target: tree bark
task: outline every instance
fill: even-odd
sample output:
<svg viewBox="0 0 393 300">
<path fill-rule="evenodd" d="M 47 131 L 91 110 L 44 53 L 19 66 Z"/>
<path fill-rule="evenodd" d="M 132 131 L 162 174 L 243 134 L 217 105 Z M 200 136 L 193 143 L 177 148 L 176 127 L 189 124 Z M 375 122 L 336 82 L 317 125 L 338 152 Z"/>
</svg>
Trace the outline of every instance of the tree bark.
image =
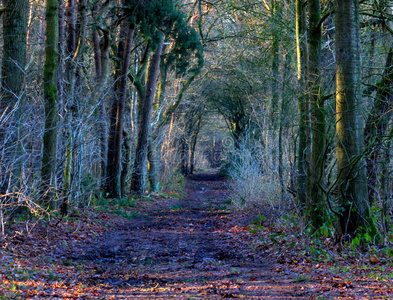
<svg viewBox="0 0 393 300">
<path fill-rule="evenodd" d="M 103 35 L 101 38 L 97 28 L 92 33 L 96 74 L 96 97 L 99 102 L 99 123 L 100 155 L 101 162 L 100 165 L 100 175 L 102 188 L 104 188 L 106 178 L 108 149 L 108 135 L 106 99 L 105 94 L 110 73 L 109 63 L 110 61 L 109 53 L 110 47 L 110 35 L 108 31 L 103 31 Z M 93 9 L 93 16 L 98 23 L 99 7 L 97 3 Z"/>
<path fill-rule="evenodd" d="M 63 142 L 66 146 L 64 155 L 65 159 L 63 177 L 63 196 L 60 208 L 61 214 L 65 215 L 68 211 L 69 202 L 69 198 L 72 193 L 73 188 L 71 179 L 75 178 L 75 182 L 80 182 L 77 177 L 81 177 L 80 172 L 77 172 L 78 168 L 73 168 L 75 162 L 81 154 L 77 147 L 83 143 L 77 138 L 80 138 L 77 125 L 79 120 L 80 115 L 79 108 L 80 104 L 78 96 L 81 87 L 80 80 L 80 68 L 83 56 L 82 51 L 86 36 L 86 13 L 85 0 L 80 0 L 78 5 L 76 0 L 68 0 L 66 4 L 66 14 L 67 18 L 66 37 L 65 80 L 64 84 L 58 84 L 64 87 L 65 96 L 62 100 L 65 108 L 64 116 L 65 124 L 63 132 Z M 79 19 L 79 26 L 77 26 L 77 19 Z"/>
<path fill-rule="evenodd" d="M 110 116 L 110 122 L 108 146 L 107 172 L 106 183 L 106 192 L 109 197 L 117 198 L 121 198 L 121 172 L 122 150 L 122 139 L 124 123 L 125 103 L 127 96 L 127 81 L 131 55 L 131 50 L 133 39 L 135 29 L 129 25 L 126 25 L 122 30 L 122 40 L 119 45 L 118 50 L 118 56 L 121 60 L 121 67 L 116 76 L 115 97 L 112 104 Z"/>
<path fill-rule="evenodd" d="M 150 187 L 150 192 L 151 192 L 155 193 L 159 191 L 159 161 L 157 153 L 157 143 L 156 139 L 150 138 L 148 144 L 148 171 Z"/>
<path fill-rule="evenodd" d="M 14 108 L 17 103 L 20 99 L 24 87 L 25 77 L 26 53 L 27 20 L 28 16 L 29 2 L 26 0 L 8 0 L 5 9 L 3 18 L 3 37 L 4 45 L 2 63 L 2 76 L 1 81 L 3 94 L 0 100 L 0 105 L 1 113 L 9 114 Z"/>
<path fill-rule="evenodd" d="M 57 77 L 57 72 L 59 55 L 58 50 L 59 35 L 58 26 L 58 0 L 46 0 L 46 34 L 45 53 L 44 76 L 44 90 L 45 112 L 45 129 L 43 139 L 43 152 L 41 176 L 44 187 L 51 188 L 55 186 L 56 180 L 56 157 L 57 147 L 58 125 L 58 100 Z M 55 204 L 52 200 L 49 204 L 53 208 L 55 208 Z"/>
<path fill-rule="evenodd" d="M 301 211 L 304 212 L 305 210 L 307 200 L 308 176 L 308 170 L 309 144 L 310 131 L 309 126 L 310 121 L 309 112 L 309 103 L 304 90 L 303 90 L 306 83 L 307 65 L 306 59 L 308 55 L 306 29 L 306 13 L 304 0 L 296 0 L 296 33 L 297 55 L 297 75 L 299 92 L 298 101 L 299 123 L 298 136 L 297 171 L 298 169 L 297 180 L 297 196 Z"/>
<path fill-rule="evenodd" d="M 336 106 L 337 156 L 337 183 L 339 200 L 342 208 L 342 214 L 340 218 L 340 225 L 343 233 L 353 236 L 360 231 L 369 232 L 373 238 L 379 234 L 371 217 L 371 211 L 368 202 L 366 171 L 364 167 L 364 149 L 363 126 L 360 113 L 362 108 L 360 86 L 361 75 L 360 70 L 360 45 L 359 22 L 359 0 L 336 0 Z"/>
<path fill-rule="evenodd" d="M 18 140 L 18 129 L 17 120 L 23 94 L 25 79 L 26 51 L 27 22 L 28 18 L 29 2 L 26 0 L 9 0 L 5 5 L 3 20 L 3 40 L 4 44 L 3 51 L 1 81 L 0 114 L 0 136 L 1 150 L 0 187 L 0 193 L 6 194 L 10 183 L 12 173 L 17 176 L 18 172 L 16 170 L 12 170 L 12 166 L 17 158 L 17 147 L 11 144 L 19 144 Z"/>
<path fill-rule="evenodd" d="M 180 159 L 180 168 L 181 174 L 185 176 L 189 175 L 189 154 L 188 156 L 189 149 L 189 145 L 186 136 L 186 134 L 183 134 L 179 141 L 179 145 Z M 212 147 L 210 155 L 210 160 L 212 164 L 214 160 L 213 156 L 214 154 L 214 147 Z"/>
<path fill-rule="evenodd" d="M 326 140 L 325 133 L 325 122 L 324 102 L 321 93 L 320 63 L 321 57 L 321 48 L 322 34 L 320 20 L 321 20 L 320 9 L 320 0 L 308 0 L 309 29 L 308 48 L 308 65 L 307 88 L 310 101 L 311 125 L 311 155 L 309 179 L 309 193 L 307 208 L 307 216 L 311 223 L 312 228 L 315 232 L 323 225 L 325 217 L 325 208 L 322 189 L 324 178 L 324 168 Z"/>
<path fill-rule="evenodd" d="M 283 138 L 285 130 L 288 126 L 289 105 L 288 104 L 292 102 L 292 93 L 288 87 L 288 83 L 290 82 L 291 78 L 291 71 L 292 59 L 292 55 L 289 51 L 285 54 L 284 71 L 283 80 L 281 88 L 282 89 L 280 114 L 281 116 L 279 124 L 278 153 L 278 175 L 280 183 L 281 189 L 281 200 L 284 201 L 285 199 L 285 193 L 286 189 L 284 177 L 284 154 L 285 156 L 284 147 L 284 140 Z"/>
<path fill-rule="evenodd" d="M 142 112 L 140 121 L 134 166 L 134 171 L 132 175 L 131 188 L 131 192 L 138 194 L 143 194 L 146 188 L 147 174 L 147 168 L 148 142 L 150 131 L 150 126 L 152 110 L 152 106 L 155 94 L 156 86 L 160 68 L 160 64 L 164 43 L 164 34 L 160 32 L 160 40 L 157 48 L 151 58 L 148 75 L 145 93 L 142 105 Z"/>
<path fill-rule="evenodd" d="M 193 173 L 195 170 L 195 155 L 197 142 L 199 134 L 202 124 L 202 119 L 203 117 L 202 113 L 199 113 L 196 123 L 196 127 L 193 131 L 192 135 L 191 136 L 190 160 L 190 163 L 189 174 L 193 174 Z"/>
<path fill-rule="evenodd" d="M 125 197 L 126 193 L 126 183 L 127 177 L 129 174 L 130 167 L 131 161 L 131 137 L 127 130 L 123 129 L 124 150 L 124 158 L 122 163 L 121 178 L 120 182 L 121 188 L 121 198 Z"/>
<path fill-rule="evenodd" d="M 270 164 L 271 162 L 271 170 L 276 173 L 277 159 L 278 153 L 276 145 L 277 145 L 277 133 L 276 131 L 279 125 L 278 111 L 279 99 L 279 87 L 278 89 L 280 78 L 279 70 L 280 64 L 280 43 L 281 39 L 279 27 L 279 23 L 281 20 L 281 7 L 277 0 L 272 0 L 271 2 L 272 10 L 271 8 L 272 28 L 272 44 L 271 48 L 272 54 L 272 66 L 271 99 L 270 112 L 269 114 L 271 119 L 270 123 L 269 134 L 269 140 L 268 144 L 275 146 L 270 147 L 271 151 L 270 156 L 271 154 Z"/>
</svg>

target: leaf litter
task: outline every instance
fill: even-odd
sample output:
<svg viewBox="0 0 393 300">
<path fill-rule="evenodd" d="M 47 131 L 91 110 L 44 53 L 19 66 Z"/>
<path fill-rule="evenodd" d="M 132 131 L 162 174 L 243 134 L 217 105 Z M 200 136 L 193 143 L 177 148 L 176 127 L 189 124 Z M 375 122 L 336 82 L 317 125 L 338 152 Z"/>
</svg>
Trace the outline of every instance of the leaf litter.
<svg viewBox="0 0 393 300">
<path fill-rule="evenodd" d="M 298 228 L 278 224 L 274 215 L 268 207 L 263 211 L 264 217 L 252 210 L 234 211 L 228 203 L 229 192 L 223 179 L 212 173 L 204 173 L 190 176 L 187 182 L 187 194 L 179 199 L 158 196 L 139 201 L 132 207 L 125 208 L 134 218 L 128 219 L 120 215 L 94 209 L 84 209 L 61 221 L 39 220 L 32 231 L 23 230 L 23 221 L 16 222 L 8 229 L 21 233 L 6 241 L 0 253 L 0 299 L 236 299 L 390 299 L 393 294 L 392 260 L 386 254 L 352 252 L 348 250 L 337 251 L 335 244 L 327 238 L 322 248 L 312 247 L 314 242 L 306 237 Z"/>
</svg>

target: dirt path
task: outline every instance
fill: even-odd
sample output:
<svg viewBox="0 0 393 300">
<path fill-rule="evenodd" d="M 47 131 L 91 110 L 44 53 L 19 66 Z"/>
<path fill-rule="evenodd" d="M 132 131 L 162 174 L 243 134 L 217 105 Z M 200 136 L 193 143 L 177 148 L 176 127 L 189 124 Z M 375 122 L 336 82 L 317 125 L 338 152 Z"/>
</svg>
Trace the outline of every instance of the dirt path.
<svg viewBox="0 0 393 300">
<path fill-rule="evenodd" d="M 295 279 L 296 274 L 286 274 L 270 261 L 258 254 L 258 250 L 254 248 L 250 233 L 242 229 L 247 223 L 241 219 L 237 219 L 228 207 L 228 194 L 225 182 L 213 173 L 204 173 L 189 177 L 187 185 L 187 197 L 180 200 L 168 200 L 159 202 L 118 230 L 105 236 L 103 243 L 87 250 L 85 256 L 76 258 L 89 269 L 91 274 L 84 284 L 97 287 L 97 299 L 228 299 L 286 299 L 290 298 L 313 299 Z"/>
<path fill-rule="evenodd" d="M 277 214 L 277 210 L 268 205 L 258 213 L 267 217 L 263 224 L 250 224 L 257 213 L 252 211 L 232 212 L 228 200 L 229 196 L 225 181 L 210 172 L 191 176 L 187 181 L 187 194 L 179 200 L 156 197 L 137 201 L 135 207 L 127 207 L 115 201 L 76 211 L 62 220 L 53 216 L 49 218 L 18 220 L 7 225 L 8 238 L 4 240 L 0 252 L 0 299 L 60 299 L 64 300 L 107 299 L 325 299 L 392 299 L 393 289 L 392 272 L 393 260 L 390 254 L 384 255 L 374 251 L 368 255 L 354 251 L 349 248 L 338 253 L 329 239 L 315 241 L 301 234 L 301 229 L 293 223 L 279 225 Z M 317 245 L 324 242 L 324 250 Z M 124 218 L 137 215 L 131 220 Z"/>
</svg>

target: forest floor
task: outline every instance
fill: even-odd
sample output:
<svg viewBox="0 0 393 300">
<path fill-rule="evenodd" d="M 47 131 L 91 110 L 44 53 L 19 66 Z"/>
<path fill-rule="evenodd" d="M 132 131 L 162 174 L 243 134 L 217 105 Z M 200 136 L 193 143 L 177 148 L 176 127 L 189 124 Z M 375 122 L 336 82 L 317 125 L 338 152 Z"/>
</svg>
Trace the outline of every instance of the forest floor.
<svg viewBox="0 0 393 300">
<path fill-rule="evenodd" d="M 4 246 L 0 253 L 0 299 L 239 299 L 390 299 L 393 295 L 392 263 L 388 256 L 376 251 L 366 253 L 346 251 L 337 252 L 334 244 L 318 245 L 304 237 L 294 223 L 277 224 L 277 219 L 267 206 L 263 218 L 254 211 L 234 211 L 230 205 L 227 182 L 213 173 L 201 173 L 188 177 L 184 197 L 152 197 L 137 201 L 133 207 L 115 209 L 111 207 L 82 210 L 62 220 L 19 221 L 7 228 L 17 234 L 4 241 Z"/>
</svg>

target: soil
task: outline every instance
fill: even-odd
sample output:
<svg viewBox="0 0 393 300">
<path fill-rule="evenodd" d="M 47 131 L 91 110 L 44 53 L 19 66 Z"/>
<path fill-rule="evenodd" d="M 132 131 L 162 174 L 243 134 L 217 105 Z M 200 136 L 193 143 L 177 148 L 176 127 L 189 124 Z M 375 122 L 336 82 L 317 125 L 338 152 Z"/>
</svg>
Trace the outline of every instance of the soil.
<svg viewBox="0 0 393 300">
<path fill-rule="evenodd" d="M 102 242 L 92 247 L 81 257 L 79 252 L 68 254 L 72 259 L 76 259 L 95 271 L 94 275 L 87 279 L 86 284 L 104 287 L 99 290 L 100 297 L 119 299 L 225 299 L 285 299 L 298 298 L 309 299 L 310 295 L 305 290 L 305 284 L 298 285 L 295 273 L 286 275 L 276 263 L 259 254 L 253 246 L 252 236 L 247 230 L 240 230 L 250 222 L 249 217 L 241 214 L 237 217 L 228 207 L 228 193 L 226 181 L 214 173 L 203 173 L 189 176 L 186 189 L 187 195 L 179 200 L 169 199 L 157 202 L 145 208 L 141 215 L 104 236 Z"/>
</svg>

